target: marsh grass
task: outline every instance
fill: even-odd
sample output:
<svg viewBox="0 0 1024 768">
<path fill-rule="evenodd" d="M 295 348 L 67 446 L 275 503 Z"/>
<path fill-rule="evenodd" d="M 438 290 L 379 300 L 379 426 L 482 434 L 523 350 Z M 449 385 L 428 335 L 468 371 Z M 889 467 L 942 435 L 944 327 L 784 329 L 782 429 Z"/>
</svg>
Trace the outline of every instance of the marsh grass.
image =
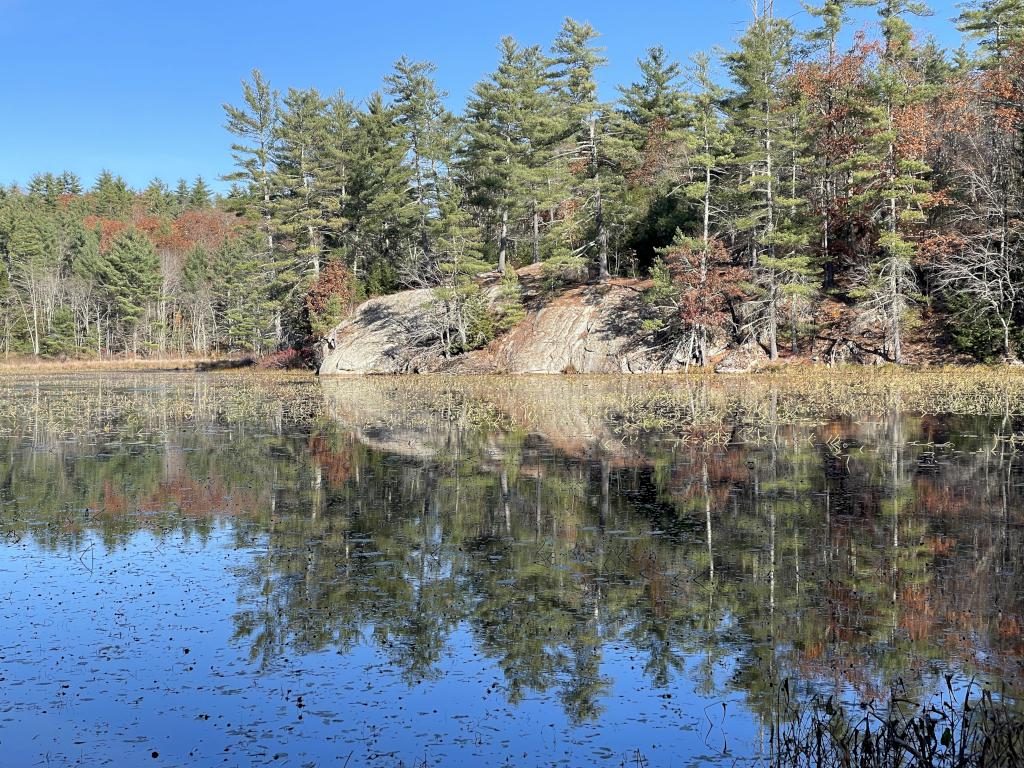
<svg viewBox="0 0 1024 768">
<path fill-rule="evenodd" d="M 680 439 L 716 445 L 752 437 L 775 426 L 841 419 L 866 420 L 892 413 L 971 415 L 1003 418 L 1005 438 L 1011 446 L 1024 445 L 1024 434 L 1016 433 L 1013 420 L 1024 415 L 1024 372 L 1014 368 L 830 369 L 808 367 L 754 375 L 626 376 L 414 376 L 317 379 L 308 373 L 243 370 L 167 376 L 158 392 L 148 372 L 109 373 L 88 370 L 15 374 L 0 376 L 0 431 L 31 423 L 68 434 L 145 425 L 164 418 L 180 422 L 203 420 L 227 423 L 258 421 L 278 425 L 308 423 L 331 416 L 360 426 L 370 418 L 391 426 L 419 427 L 444 423 L 462 428 L 502 430 L 518 429 L 551 435 L 561 432 L 602 440 L 630 441 L 648 434 L 667 434 Z M 84 377 L 103 376 L 104 386 L 81 386 Z"/>
<path fill-rule="evenodd" d="M 530 430 L 548 424 L 547 433 L 570 418 L 590 424 L 591 433 L 607 432 L 616 439 L 628 441 L 650 433 L 667 433 L 679 438 L 718 444 L 750 435 L 777 425 L 820 422 L 837 419 L 866 420 L 892 413 L 971 415 L 1011 419 L 1024 415 L 1024 372 L 1012 368 L 833 369 L 804 368 L 752 375 L 630 376 L 550 376 L 494 377 L 422 376 L 324 380 L 324 391 L 336 402 L 387 402 L 392 423 L 423 424 L 438 419 L 466 426 L 518 427 Z"/>
<path fill-rule="evenodd" d="M 791 695 L 788 679 L 778 690 L 765 765 L 781 768 L 1007 768 L 1024 765 L 1024 718 L 1014 705 L 986 689 L 979 690 L 972 682 L 960 693 L 955 690 L 951 678 L 947 677 L 943 691 L 922 705 L 894 690 L 886 702 L 867 702 L 855 707 L 840 705 L 832 698 L 804 699 Z"/>
<path fill-rule="evenodd" d="M 67 437 L 133 435 L 170 424 L 252 424 L 280 430 L 286 426 L 307 424 L 321 417 L 323 409 L 321 396 L 312 375 L 300 373 L 255 373 L 248 370 L 183 376 L 168 374 L 159 379 L 136 372 L 66 374 L 5 376 L 0 382 L 0 432 L 40 432 Z"/>
<path fill-rule="evenodd" d="M 26 357 L 10 357 L 0 360 L 0 374 L 8 375 L 29 374 L 62 374 L 84 372 L 156 371 L 160 372 L 193 371 L 209 366 L 236 360 L 234 359 L 216 360 L 208 358 L 188 357 L 114 358 L 88 358 L 63 360 Z"/>
</svg>

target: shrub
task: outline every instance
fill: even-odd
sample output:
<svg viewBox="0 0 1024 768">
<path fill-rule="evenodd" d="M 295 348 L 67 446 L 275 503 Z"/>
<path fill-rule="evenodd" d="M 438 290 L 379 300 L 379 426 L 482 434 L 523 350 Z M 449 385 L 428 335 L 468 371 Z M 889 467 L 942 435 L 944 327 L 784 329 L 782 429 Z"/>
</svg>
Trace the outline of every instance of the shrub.
<svg viewBox="0 0 1024 768">
<path fill-rule="evenodd" d="M 307 349 L 286 348 L 263 356 L 256 360 L 255 365 L 258 369 L 271 370 L 309 369 L 313 367 L 312 351 Z"/>
</svg>

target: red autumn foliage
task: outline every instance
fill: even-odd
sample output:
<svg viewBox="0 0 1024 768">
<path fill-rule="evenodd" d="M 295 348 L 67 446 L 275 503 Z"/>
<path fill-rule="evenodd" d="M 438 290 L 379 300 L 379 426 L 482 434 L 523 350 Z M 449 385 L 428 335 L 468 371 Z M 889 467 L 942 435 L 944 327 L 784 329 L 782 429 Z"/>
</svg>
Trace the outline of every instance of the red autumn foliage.
<svg viewBox="0 0 1024 768">
<path fill-rule="evenodd" d="M 158 245 L 177 251 L 186 252 L 198 245 L 207 250 L 212 250 L 225 240 L 238 235 L 236 219 L 231 215 L 215 209 L 187 210 L 171 223 L 170 231 Z"/>
<path fill-rule="evenodd" d="M 979 93 L 994 105 L 994 112 L 1000 128 L 1006 131 L 1018 130 L 1024 125 L 1024 43 L 1018 43 L 1000 66 L 985 74 L 980 84 Z"/>
<path fill-rule="evenodd" d="M 706 247 L 694 247 L 688 243 L 673 246 L 663 257 L 676 296 L 678 316 L 690 327 L 712 328 L 723 324 L 728 313 L 729 301 L 742 296 L 741 284 L 747 277 L 746 270 L 733 265 L 724 244 L 720 240 L 711 239 Z"/>
<path fill-rule="evenodd" d="M 128 228 L 129 224 L 123 221 L 108 219 L 92 215 L 89 215 L 83 218 L 83 223 L 86 228 L 90 230 L 98 231 L 100 240 L 99 245 L 101 251 L 105 253 L 109 250 L 115 238 L 122 232 Z"/>
<path fill-rule="evenodd" d="M 85 227 L 100 232 L 100 251 L 107 252 L 115 238 L 129 227 L 133 227 L 147 236 L 155 247 L 179 253 L 186 253 L 198 245 L 208 250 L 214 249 L 226 239 L 238 236 L 239 231 L 236 219 L 230 214 L 214 209 L 184 211 L 177 219 L 169 220 L 136 210 L 129 221 L 115 220 L 93 215 L 86 216 L 83 220 Z"/>
<path fill-rule="evenodd" d="M 280 370 L 305 369 L 313 367 L 309 351 L 292 348 L 287 348 L 262 356 L 255 361 L 255 366 L 260 369 L 269 370 Z"/>
<path fill-rule="evenodd" d="M 353 279 L 351 273 L 343 262 L 335 260 L 327 263 L 317 279 L 307 292 L 305 300 L 306 306 L 311 315 L 322 316 L 328 311 L 331 300 L 337 297 L 340 301 L 342 309 L 348 309 L 354 297 L 353 288 Z"/>
<path fill-rule="evenodd" d="M 868 78 L 868 61 L 880 49 L 877 43 L 866 42 L 861 33 L 849 53 L 834 58 L 797 64 L 794 75 L 796 89 L 809 106 L 817 151 L 832 163 L 847 159 L 857 150 L 857 143 L 850 136 L 859 135 L 863 128 L 853 108 L 856 93 L 866 85 Z"/>
<path fill-rule="evenodd" d="M 656 117 L 648 129 L 639 165 L 627 176 L 629 182 L 635 186 L 642 186 L 652 183 L 658 172 L 662 170 L 671 155 L 672 143 L 669 134 L 670 125 L 665 117 Z"/>
<path fill-rule="evenodd" d="M 335 489 L 342 487 L 353 472 L 353 450 L 351 445 L 344 445 L 338 450 L 333 440 L 319 436 L 311 436 L 308 442 L 308 450 L 315 461 L 320 467 L 327 482 Z"/>
</svg>

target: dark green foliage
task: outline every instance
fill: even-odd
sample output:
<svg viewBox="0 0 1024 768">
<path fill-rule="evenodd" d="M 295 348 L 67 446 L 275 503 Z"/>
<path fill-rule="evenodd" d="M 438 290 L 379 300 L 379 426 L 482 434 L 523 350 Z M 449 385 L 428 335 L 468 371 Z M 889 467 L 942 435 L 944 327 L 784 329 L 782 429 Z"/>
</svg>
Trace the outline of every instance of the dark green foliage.
<svg viewBox="0 0 1024 768">
<path fill-rule="evenodd" d="M 153 244 L 138 230 L 132 228 L 116 238 L 109 252 L 101 256 L 96 274 L 106 293 L 123 322 L 130 326 L 136 326 L 141 319 L 149 303 L 157 300 L 159 287 L 159 260 Z"/>
<path fill-rule="evenodd" d="M 55 310 L 50 320 L 50 325 L 48 331 L 41 341 L 41 349 L 40 354 L 45 357 L 59 357 L 73 355 L 77 350 L 76 328 L 74 314 L 72 309 L 68 307 L 61 307 Z"/>
<path fill-rule="evenodd" d="M 951 292 L 943 298 L 943 306 L 949 317 L 947 325 L 951 337 L 957 350 L 969 355 L 979 362 L 989 363 L 1001 360 L 1004 355 L 1004 330 L 995 317 L 984 311 L 968 297 Z M 1024 339 L 1024 330 L 1016 324 L 1011 331 L 1011 344 L 1020 349 Z"/>
</svg>

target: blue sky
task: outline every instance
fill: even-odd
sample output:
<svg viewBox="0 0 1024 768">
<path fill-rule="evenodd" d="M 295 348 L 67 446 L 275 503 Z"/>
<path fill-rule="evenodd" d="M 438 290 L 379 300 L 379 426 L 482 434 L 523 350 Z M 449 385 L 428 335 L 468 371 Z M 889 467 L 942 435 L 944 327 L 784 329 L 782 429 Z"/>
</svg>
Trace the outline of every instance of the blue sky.
<svg viewBox="0 0 1024 768">
<path fill-rule="evenodd" d="M 343 89 L 351 98 L 362 99 L 379 86 L 380 78 L 402 53 L 437 63 L 439 85 L 450 92 L 452 108 L 460 108 L 471 85 L 494 67 L 498 38 L 508 33 L 525 43 L 549 43 L 566 15 L 589 21 L 602 33 L 610 63 L 601 74 L 603 94 L 611 98 L 616 83 L 632 81 L 636 72 L 635 60 L 652 44 L 661 44 L 681 60 L 696 51 L 731 44 L 750 15 L 749 0 L 594 1 L 553 3 L 545 0 L 396 2 L 336 0 L 278 3 L 255 0 L 134 0 L 0 0 L 0 90 L 5 110 L 0 116 L 0 183 L 25 182 L 34 172 L 72 170 L 89 183 L 106 167 L 140 187 L 156 175 L 170 182 L 200 174 L 220 189 L 217 177 L 230 170 L 229 137 L 223 128 L 222 102 L 238 100 L 241 79 L 257 66 L 277 89 L 314 86 L 327 93 Z M 920 24 L 946 45 L 956 45 L 954 0 L 932 0 L 935 15 Z M 776 0 L 776 12 L 792 16 L 799 26 L 808 22 L 797 0 Z"/>
</svg>

